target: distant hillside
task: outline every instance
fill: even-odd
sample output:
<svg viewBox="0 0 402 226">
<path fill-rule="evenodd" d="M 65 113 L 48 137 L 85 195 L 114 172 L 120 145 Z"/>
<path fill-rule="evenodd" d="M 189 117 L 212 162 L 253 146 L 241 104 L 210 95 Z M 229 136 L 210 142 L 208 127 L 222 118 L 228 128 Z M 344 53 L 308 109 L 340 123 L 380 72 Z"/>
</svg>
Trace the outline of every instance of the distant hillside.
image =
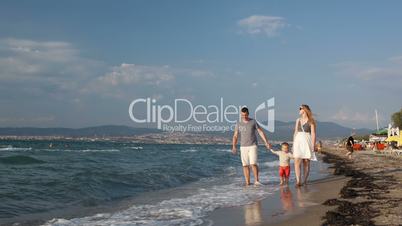
<svg viewBox="0 0 402 226">
<path fill-rule="evenodd" d="M 345 127 L 333 122 L 321 122 L 317 121 L 317 133 L 318 139 L 328 139 L 343 138 L 351 135 L 352 131 L 358 135 L 362 135 L 371 134 L 373 130 L 363 128 L 361 129 L 357 129 L 353 130 L 352 128 Z M 275 121 L 275 133 L 266 132 L 269 139 L 278 140 L 291 140 L 293 136 L 294 127 L 296 122 L 291 122 Z M 229 137 L 234 133 L 231 132 L 224 134 Z"/>
<path fill-rule="evenodd" d="M 358 129 L 354 130 L 351 128 L 345 127 L 335 123 L 331 122 L 321 122 L 317 121 L 317 136 L 322 139 L 335 138 L 345 137 L 351 135 L 352 131 L 360 135 L 373 133 L 373 130 L 367 129 Z M 275 133 L 269 133 L 272 139 L 283 139 L 288 140 L 292 138 L 295 124 L 295 122 L 286 122 L 276 121 L 275 126 Z"/>
<path fill-rule="evenodd" d="M 55 136 L 78 137 L 108 137 L 131 136 L 141 135 L 153 133 L 158 133 L 162 132 L 161 130 L 148 128 L 137 128 L 126 126 L 105 125 L 107 126 L 103 126 L 89 127 L 76 129 L 68 128 L 44 128 L 26 127 L 10 128 L 12 127 L 4 128 L 0 128 L 0 136 Z M 331 122 L 317 122 L 318 126 L 317 131 L 318 137 L 322 139 L 346 137 L 350 135 L 353 129 Z M 292 138 L 294 126 L 295 122 L 288 122 L 276 121 L 275 126 L 275 132 L 267 134 L 270 139 L 279 140 L 288 140 Z M 369 134 L 373 132 L 373 130 L 365 129 L 358 129 L 353 131 L 359 134 Z M 222 136 L 231 137 L 232 132 L 223 133 L 211 133 L 218 136 Z"/>
<path fill-rule="evenodd" d="M 157 129 L 141 128 L 136 128 L 125 126 L 107 125 L 105 126 L 101 126 L 81 128 L 76 129 L 68 128 L 44 128 L 26 127 L 10 128 L 12 127 L 4 128 L 0 128 L 0 136 L 66 136 L 73 137 L 86 136 L 91 137 L 96 136 L 100 137 L 105 136 L 130 136 L 146 134 L 150 133 L 161 132 Z"/>
</svg>

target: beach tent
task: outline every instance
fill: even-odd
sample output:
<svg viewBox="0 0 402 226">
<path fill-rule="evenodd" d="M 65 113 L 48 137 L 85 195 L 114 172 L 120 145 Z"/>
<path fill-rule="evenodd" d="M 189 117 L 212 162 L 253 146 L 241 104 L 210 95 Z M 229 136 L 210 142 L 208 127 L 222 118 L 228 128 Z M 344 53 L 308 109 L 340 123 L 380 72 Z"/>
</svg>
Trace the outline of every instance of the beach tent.
<svg viewBox="0 0 402 226">
<path fill-rule="evenodd" d="M 388 128 L 383 128 L 385 129 L 382 129 L 373 133 L 373 135 L 388 135 Z"/>
<path fill-rule="evenodd" d="M 390 136 L 384 141 L 389 142 L 397 142 L 398 147 L 399 146 L 402 146 L 402 131 L 400 131 L 399 136 Z"/>
<path fill-rule="evenodd" d="M 387 136 L 382 136 L 371 134 L 369 137 L 369 141 L 372 142 L 382 142 L 386 140 L 387 138 Z"/>
</svg>

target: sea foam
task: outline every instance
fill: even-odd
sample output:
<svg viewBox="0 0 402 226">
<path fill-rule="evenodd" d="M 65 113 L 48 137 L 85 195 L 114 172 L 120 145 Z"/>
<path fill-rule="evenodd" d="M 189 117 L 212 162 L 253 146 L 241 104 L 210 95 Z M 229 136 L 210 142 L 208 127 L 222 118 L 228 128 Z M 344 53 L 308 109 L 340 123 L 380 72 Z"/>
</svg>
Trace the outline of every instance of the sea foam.
<svg viewBox="0 0 402 226">
<path fill-rule="evenodd" d="M 248 204 L 266 197 L 274 192 L 278 188 L 270 186 L 252 187 L 254 186 L 244 187 L 242 178 L 236 178 L 231 184 L 221 185 L 216 185 L 206 188 L 200 188 L 193 194 L 183 198 L 173 198 L 161 201 L 154 204 L 138 205 L 134 205 L 125 210 L 113 213 L 102 213 L 81 218 L 65 219 L 53 219 L 44 224 L 47 226 L 88 225 L 86 226 L 105 225 L 187 225 L 199 225 L 204 223 L 204 219 L 209 213 L 218 208 L 236 206 Z"/>
<path fill-rule="evenodd" d="M 0 151 L 28 151 L 33 149 L 31 147 L 25 148 L 27 147 L 14 147 L 10 145 L 9 146 L 0 148 Z"/>
</svg>

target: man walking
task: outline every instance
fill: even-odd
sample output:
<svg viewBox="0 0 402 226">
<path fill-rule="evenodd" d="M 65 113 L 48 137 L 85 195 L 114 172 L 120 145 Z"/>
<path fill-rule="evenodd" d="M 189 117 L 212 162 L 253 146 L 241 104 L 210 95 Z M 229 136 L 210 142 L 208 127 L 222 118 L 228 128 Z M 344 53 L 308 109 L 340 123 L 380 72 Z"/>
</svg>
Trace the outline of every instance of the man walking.
<svg viewBox="0 0 402 226">
<path fill-rule="evenodd" d="M 250 185 L 250 166 L 252 170 L 254 177 L 254 185 L 262 185 L 259 181 L 259 175 L 257 163 L 258 156 L 257 147 L 257 138 L 256 133 L 257 131 L 265 145 L 267 149 L 271 149 L 271 144 L 269 144 L 264 132 L 258 125 L 256 121 L 249 117 L 249 113 L 248 108 L 244 107 L 241 110 L 241 119 L 236 125 L 233 137 L 232 149 L 232 153 L 236 155 L 237 151 L 238 136 L 240 133 L 240 150 L 244 176 L 245 176 L 246 185 Z"/>
</svg>

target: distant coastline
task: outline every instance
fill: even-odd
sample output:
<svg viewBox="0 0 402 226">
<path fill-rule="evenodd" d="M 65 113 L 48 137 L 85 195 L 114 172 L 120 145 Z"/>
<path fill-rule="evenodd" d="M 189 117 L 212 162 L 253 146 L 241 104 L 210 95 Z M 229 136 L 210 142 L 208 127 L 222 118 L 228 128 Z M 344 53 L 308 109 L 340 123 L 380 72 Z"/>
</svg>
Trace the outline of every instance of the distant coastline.
<svg viewBox="0 0 402 226">
<path fill-rule="evenodd" d="M 90 141 L 101 140 L 121 140 L 146 143 L 183 143 L 202 144 L 206 143 L 223 144 L 230 143 L 230 139 L 232 135 L 232 131 L 222 132 L 175 132 L 171 133 L 153 128 L 139 128 L 121 125 L 106 125 L 80 128 L 62 128 L 58 127 L 54 128 L 18 127 L 6 127 L 0 128 L 0 139 L 37 140 L 86 140 Z M 317 122 L 318 137 L 322 140 L 332 140 L 341 139 L 351 134 L 352 132 L 358 135 L 372 134 L 373 130 L 363 128 L 361 129 L 353 129 L 331 122 Z M 277 141 L 287 141 L 292 139 L 293 134 L 294 122 L 289 122 L 275 121 L 275 133 L 267 133 L 269 139 Z"/>
<path fill-rule="evenodd" d="M 129 142 L 143 144 L 214 144 L 231 145 L 231 139 L 226 136 L 217 136 L 205 134 L 181 133 L 158 133 L 156 134 L 149 134 L 137 136 L 105 137 L 77 137 L 55 136 L 0 136 L 0 140 L 39 141 L 47 141 L 50 143 L 75 141 L 92 142 L 112 141 L 119 142 Z M 288 140 L 272 140 L 272 143 L 276 144 Z"/>
</svg>

